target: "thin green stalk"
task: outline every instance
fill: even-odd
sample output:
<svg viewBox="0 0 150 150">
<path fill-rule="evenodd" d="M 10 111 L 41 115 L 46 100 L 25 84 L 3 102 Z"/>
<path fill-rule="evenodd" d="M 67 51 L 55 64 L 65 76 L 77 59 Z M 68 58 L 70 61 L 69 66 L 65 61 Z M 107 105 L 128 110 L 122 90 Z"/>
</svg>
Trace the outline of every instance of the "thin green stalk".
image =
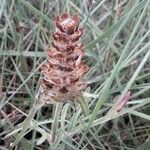
<svg viewBox="0 0 150 150">
<path fill-rule="evenodd" d="M 60 118 L 60 112 L 61 114 L 63 104 L 61 103 L 57 103 L 56 105 L 54 117 L 54 121 L 52 125 L 52 132 L 51 135 L 52 133 L 51 141 L 53 146 L 53 142 L 54 143 L 56 139 L 56 135 L 58 126 L 59 116 Z"/>
<path fill-rule="evenodd" d="M 32 140 L 31 150 L 34 150 L 35 142 L 36 138 L 36 134 L 37 132 L 38 131 L 34 130 L 32 136 L 33 137 Z M 38 111 L 37 114 L 36 120 L 38 120 L 40 115 L 40 111 Z"/>
<path fill-rule="evenodd" d="M 87 116 L 89 113 L 89 109 L 87 104 L 84 98 L 82 97 L 81 96 L 78 100 L 78 102 L 80 105 L 83 112 L 84 116 Z"/>
</svg>

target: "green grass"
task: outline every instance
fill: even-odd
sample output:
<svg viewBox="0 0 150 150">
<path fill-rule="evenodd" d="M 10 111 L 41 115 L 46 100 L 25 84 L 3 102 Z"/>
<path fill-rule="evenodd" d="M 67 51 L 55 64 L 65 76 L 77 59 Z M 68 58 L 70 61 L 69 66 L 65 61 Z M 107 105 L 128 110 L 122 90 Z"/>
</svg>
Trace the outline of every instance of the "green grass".
<svg viewBox="0 0 150 150">
<path fill-rule="evenodd" d="M 28 115 L 33 106 L 40 82 L 40 67 L 47 56 L 47 49 L 51 43 L 51 32 L 54 31 L 54 20 L 56 16 L 65 12 L 72 14 L 77 14 L 80 16 L 81 26 L 84 26 L 85 32 L 82 38 L 85 49 L 85 63 L 89 66 L 90 70 L 85 77 L 88 86 L 83 93 L 84 99 L 80 104 L 75 102 L 75 106 L 71 103 L 64 104 L 62 108 L 56 135 L 57 140 L 54 144 L 50 144 L 51 133 L 57 124 L 55 109 L 55 105 L 47 105 L 38 110 L 31 124 L 26 124 L 28 129 L 26 135 L 21 132 L 21 138 L 16 145 L 17 150 L 53 149 L 76 150 L 80 149 L 85 150 L 139 150 L 150 150 L 150 67 L 150 0 L 135 0 L 131 1 L 125 0 L 97 0 L 93 1 L 67 0 L 62 1 L 56 0 L 45 0 L 41 1 L 31 0 L 0 0 L 0 100 L 0 149 L 10 149 L 9 145 L 15 141 L 19 131 L 23 132 L 21 124 Z M 124 97 L 127 91 L 131 91 L 131 95 L 130 100 L 127 104 L 121 111 L 117 112 L 117 105 Z"/>
</svg>

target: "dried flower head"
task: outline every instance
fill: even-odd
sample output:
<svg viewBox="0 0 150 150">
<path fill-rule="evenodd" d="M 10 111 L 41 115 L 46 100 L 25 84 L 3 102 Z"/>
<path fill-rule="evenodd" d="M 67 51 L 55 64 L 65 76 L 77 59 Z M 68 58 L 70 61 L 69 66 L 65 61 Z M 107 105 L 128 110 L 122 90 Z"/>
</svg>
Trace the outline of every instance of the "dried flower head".
<svg viewBox="0 0 150 150">
<path fill-rule="evenodd" d="M 89 68 L 83 63 L 82 58 L 84 54 L 83 48 L 83 44 L 80 41 L 80 37 L 82 36 L 83 32 L 83 28 L 79 28 L 79 18 L 77 15 L 71 16 L 67 15 L 69 14 L 64 14 L 62 15 L 57 17 L 56 22 L 56 32 L 52 33 L 53 40 L 52 42 L 52 46 L 48 51 L 48 61 L 41 67 L 41 71 L 43 74 L 43 78 L 41 82 L 42 88 L 42 97 L 44 96 L 45 100 L 50 101 L 52 100 L 60 102 L 65 102 L 69 100 L 73 100 L 79 96 L 80 96 L 81 92 L 86 86 L 85 81 L 84 83 L 83 77 Z"/>
</svg>

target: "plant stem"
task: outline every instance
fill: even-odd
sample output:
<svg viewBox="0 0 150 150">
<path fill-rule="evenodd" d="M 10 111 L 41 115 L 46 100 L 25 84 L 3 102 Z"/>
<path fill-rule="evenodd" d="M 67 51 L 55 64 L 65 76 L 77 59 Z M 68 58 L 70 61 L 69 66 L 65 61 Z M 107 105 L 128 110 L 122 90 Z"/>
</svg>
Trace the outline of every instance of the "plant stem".
<svg viewBox="0 0 150 150">
<path fill-rule="evenodd" d="M 58 123 L 60 115 L 62 108 L 63 104 L 61 103 L 57 103 L 56 105 L 54 117 L 54 121 L 52 127 L 52 131 L 51 135 L 52 133 L 51 142 L 54 143 L 55 142 L 56 136 L 56 131 L 58 127 Z"/>
<path fill-rule="evenodd" d="M 80 105 L 83 112 L 84 116 L 87 116 L 88 115 L 90 111 L 86 102 L 85 103 L 85 99 L 82 97 L 81 96 L 78 100 L 78 102 Z"/>
</svg>

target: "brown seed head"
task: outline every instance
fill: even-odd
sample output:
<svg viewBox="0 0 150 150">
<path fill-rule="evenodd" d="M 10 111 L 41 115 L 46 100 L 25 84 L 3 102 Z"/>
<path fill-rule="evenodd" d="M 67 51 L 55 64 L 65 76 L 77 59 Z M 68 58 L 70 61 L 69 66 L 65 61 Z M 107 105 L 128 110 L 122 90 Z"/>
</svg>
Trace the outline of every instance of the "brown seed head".
<svg viewBox="0 0 150 150">
<path fill-rule="evenodd" d="M 69 100 L 73 100 L 79 96 L 80 96 L 81 92 L 86 86 L 85 81 L 84 83 L 83 77 L 89 68 L 83 63 L 82 58 L 84 54 L 83 48 L 83 44 L 80 41 L 80 37 L 82 36 L 83 32 L 83 28 L 79 28 L 79 18 L 77 15 L 71 16 L 67 15 L 69 14 L 64 14 L 62 15 L 57 17 L 56 22 L 56 32 L 52 33 L 53 40 L 52 43 L 52 47 L 49 49 L 48 54 L 48 61 L 41 67 L 41 71 L 43 74 L 43 78 L 41 83 L 42 87 L 43 95 L 47 100 L 53 99 L 55 101 L 61 102 L 65 102 Z"/>
</svg>

